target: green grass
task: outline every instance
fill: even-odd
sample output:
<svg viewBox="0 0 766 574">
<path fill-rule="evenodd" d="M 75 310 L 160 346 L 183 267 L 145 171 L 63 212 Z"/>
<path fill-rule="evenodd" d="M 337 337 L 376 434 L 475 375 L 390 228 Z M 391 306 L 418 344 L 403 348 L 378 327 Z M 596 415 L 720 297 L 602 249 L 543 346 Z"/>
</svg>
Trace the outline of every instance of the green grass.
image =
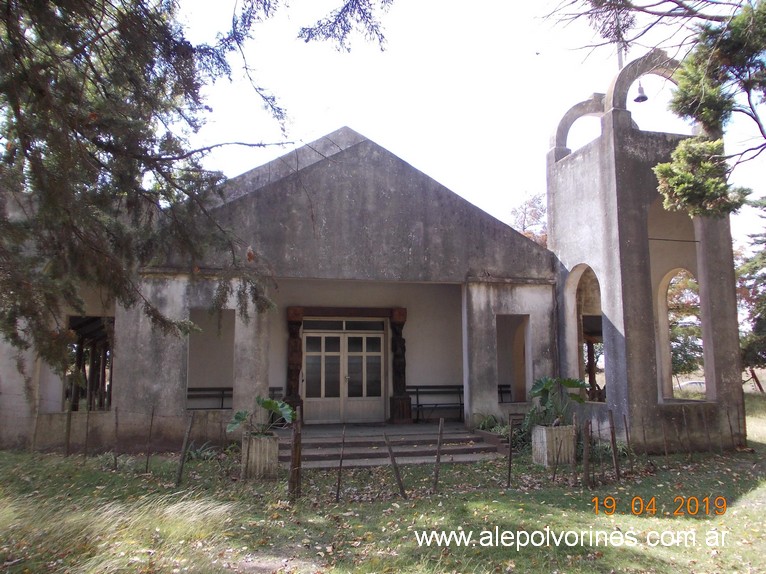
<svg viewBox="0 0 766 574">
<path fill-rule="evenodd" d="M 501 460 L 472 465 L 443 465 L 439 493 L 431 493 L 432 467 L 402 467 L 409 498 L 401 500 L 390 468 L 345 470 L 341 502 L 335 504 L 335 471 L 304 471 L 303 496 L 297 504 L 287 502 L 285 481 L 240 483 L 234 459 L 187 461 L 183 488 L 173 487 L 176 464 L 174 457 L 153 457 L 150 472 L 144 475 L 144 459 L 123 456 L 115 472 L 109 455 L 91 458 L 0 452 L 0 571 L 12 574 L 27 572 L 95 573 L 108 572 L 402 572 L 426 573 L 457 572 L 665 573 L 766 572 L 766 529 L 763 518 L 766 507 L 766 397 L 747 393 L 747 410 L 751 452 L 669 457 L 635 460 L 634 472 L 618 484 L 609 477 L 604 459 L 605 479 L 591 491 L 572 481 L 571 469 L 563 469 L 554 485 L 549 472 L 532 466 L 527 453 L 515 460 L 513 488 L 505 490 L 506 462 Z M 549 531 L 558 536 L 569 531 L 585 532 L 586 544 L 514 547 L 469 546 L 431 547 L 417 545 L 415 532 L 461 528 L 488 543 L 486 532 Z M 673 516 L 677 497 L 715 498 L 726 497 L 727 510 L 723 515 Z M 652 532 L 676 536 L 684 532 L 695 532 L 694 546 L 649 547 L 645 538 Z M 636 496 L 646 504 L 655 499 L 656 515 L 632 516 L 629 505 Z M 615 514 L 595 513 L 593 497 L 615 503 Z M 590 532 L 609 536 L 614 544 L 588 544 Z M 726 531 L 725 544 L 709 547 L 705 539 L 719 537 Z M 631 535 L 638 541 L 635 546 L 615 544 Z"/>
</svg>

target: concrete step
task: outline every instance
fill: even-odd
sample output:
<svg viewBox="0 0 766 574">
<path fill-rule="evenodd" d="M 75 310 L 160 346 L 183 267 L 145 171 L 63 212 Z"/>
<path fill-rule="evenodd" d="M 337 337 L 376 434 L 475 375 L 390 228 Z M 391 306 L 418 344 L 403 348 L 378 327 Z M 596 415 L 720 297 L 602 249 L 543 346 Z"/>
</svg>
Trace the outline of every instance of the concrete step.
<svg viewBox="0 0 766 574">
<path fill-rule="evenodd" d="M 423 435 L 408 435 L 388 436 L 390 444 L 394 447 L 417 445 L 422 446 L 435 446 L 438 441 L 438 434 L 425 434 Z M 339 447 L 343 439 L 339 436 L 302 436 L 302 445 L 304 449 L 311 448 Z M 345 436 L 345 447 L 369 447 L 385 445 L 385 441 L 382 435 L 367 435 L 363 436 Z M 442 444 L 457 444 L 484 443 L 483 439 L 469 432 L 452 432 L 443 434 Z M 280 435 L 280 449 L 290 450 L 291 435 Z"/>
<path fill-rule="evenodd" d="M 388 458 L 389 454 L 385 444 L 359 447 L 347 445 L 343 449 L 344 459 L 373 458 Z M 302 460 L 339 460 L 341 452 L 341 446 L 321 447 L 316 446 L 309 448 L 303 443 L 302 448 Z M 442 444 L 441 451 L 443 455 L 467 454 L 483 452 L 497 452 L 497 447 L 484 443 L 477 444 Z M 403 457 L 435 456 L 436 452 L 435 445 L 414 445 L 407 445 L 391 446 L 396 458 Z M 284 449 L 280 449 L 280 461 L 289 461 L 290 457 L 289 445 Z"/>
<path fill-rule="evenodd" d="M 464 454 L 445 455 L 443 452 L 440 460 L 441 464 L 472 463 L 486 460 L 490 460 L 500 456 L 495 450 L 487 452 Z M 370 458 L 344 459 L 343 464 L 343 468 L 358 468 L 376 466 L 384 466 L 390 464 L 390 460 L 387 456 L 386 458 Z M 397 465 L 435 464 L 435 454 L 430 456 L 414 456 L 402 457 L 396 456 Z M 316 468 L 333 469 L 338 468 L 339 463 L 338 459 L 323 460 L 305 460 L 304 458 L 302 465 L 304 469 Z M 282 462 L 283 467 L 289 465 L 289 462 Z"/>
<path fill-rule="evenodd" d="M 421 432 L 409 432 L 401 434 L 393 434 L 393 429 L 380 432 L 373 430 L 355 429 L 354 433 L 346 436 L 343 451 L 344 460 L 343 466 L 348 468 L 389 464 L 389 454 L 382 432 L 386 432 L 398 464 L 431 464 L 435 461 L 438 436 L 437 432 L 429 432 L 433 427 L 424 427 Z M 459 462 L 474 462 L 497 456 L 497 446 L 486 442 L 475 434 L 462 429 L 443 432 L 441 449 L 441 461 L 446 463 Z M 302 463 L 304 468 L 338 468 L 341 451 L 342 435 L 329 432 L 322 432 L 318 434 L 305 433 L 302 437 Z M 289 433 L 280 433 L 280 460 L 284 465 L 289 464 L 292 438 Z"/>
</svg>

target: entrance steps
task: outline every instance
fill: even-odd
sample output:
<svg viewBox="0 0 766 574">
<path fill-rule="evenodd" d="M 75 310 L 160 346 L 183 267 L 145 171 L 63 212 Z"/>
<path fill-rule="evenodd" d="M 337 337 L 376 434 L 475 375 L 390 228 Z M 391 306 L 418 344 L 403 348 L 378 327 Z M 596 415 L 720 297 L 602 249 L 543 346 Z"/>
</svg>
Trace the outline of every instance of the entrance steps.
<svg viewBox="0 0 766 574">
<path fill-rule="evenodd" d="M 343 468 L 382 466 L 390 464 L 390 458 L 383 434 L 388 436 L 397 464 L 434 464 L 438 437 L 438 426 L 429 424 L 377 426 L 373 427 L 359 426 L 347 427 L 343 455 Z M 340 460 L 342 437 L 342 428 L 338 425 L 323 428 L 318 426 L 303 427 L 302 440 L 302 468 L 337 468 Z M 454 425 L 444 429 L 441 448 L 441 463 L 470 463 L 497 457 L 497 446 L 483 441 L 482 437 L 465 430 L 463 426 Z M 279 460 L 284 465 L 289 465 L 291 448 L 291 433 L 283 430 L 280 434 Z"/>
</svg>

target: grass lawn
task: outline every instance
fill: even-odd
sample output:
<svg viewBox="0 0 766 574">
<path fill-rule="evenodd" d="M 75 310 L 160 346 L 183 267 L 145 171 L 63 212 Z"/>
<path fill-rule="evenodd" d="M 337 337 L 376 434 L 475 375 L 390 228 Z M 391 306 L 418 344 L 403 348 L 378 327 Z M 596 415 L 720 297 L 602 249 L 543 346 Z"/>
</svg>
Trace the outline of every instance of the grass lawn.
<svg viewBox="0 0 766 574">
<path fill-rule="evenodd" d="M 514 459 L 513 488 L 506 490 L 506 461 L 501 459 L 476 465 L 443 465 L 438 494 L 431 493 L 432 467 L 402 467 L 408 500 L 400 499 L 391 468 L 345 470 L 340 503 L 335 503 L 335 471 L 304 471 L 303 498 L 296 504 L 287 503 L 286 481 L 239 483 L 236 458 L 222 455 L 212 460 L 189 460 L 181 489 L 173 486 L 177 462 L 173 457 L 152 456 L 150 472 L 145 474 L 145 458 L 121 456 L 115 472 L 111 454 L 91 458 L 0 452 L 0 572 L 134 573 L 173 572 L 400 572 L 681 573 L 766 572 L 766 397 L 747 392 L 749 446 L 755 451 L 652 458 L 638 457 L 629 476 L 617 484 L 606 472 L 609 462 L 603 461 L 604 481 L 591 491 L 573 483 L 570 469 L 561 470 L 554 485 L 550 474 L 532 466 L 529 453 Z M 418 545 L 418 537 L 433 531 L 473 536 L 470 545 Z"/>
</svg>

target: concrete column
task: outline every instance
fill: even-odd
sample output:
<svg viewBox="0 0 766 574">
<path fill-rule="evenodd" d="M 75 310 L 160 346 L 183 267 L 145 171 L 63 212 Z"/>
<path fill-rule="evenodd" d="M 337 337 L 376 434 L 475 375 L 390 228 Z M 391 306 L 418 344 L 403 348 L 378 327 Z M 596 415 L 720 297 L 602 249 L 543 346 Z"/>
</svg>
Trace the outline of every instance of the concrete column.
<svg viewBox="0 0 766 574">
<path fill-rule="evenodd" d="M 697 253 L 701 319 L 702 323 L 705 377 L 708 399 L 723 404 L 734 405 L 743 403 L 736 296 L 736 288 L 729 219 L 696 217 L 693 222 L 698 244 Z"/>
</svg>

